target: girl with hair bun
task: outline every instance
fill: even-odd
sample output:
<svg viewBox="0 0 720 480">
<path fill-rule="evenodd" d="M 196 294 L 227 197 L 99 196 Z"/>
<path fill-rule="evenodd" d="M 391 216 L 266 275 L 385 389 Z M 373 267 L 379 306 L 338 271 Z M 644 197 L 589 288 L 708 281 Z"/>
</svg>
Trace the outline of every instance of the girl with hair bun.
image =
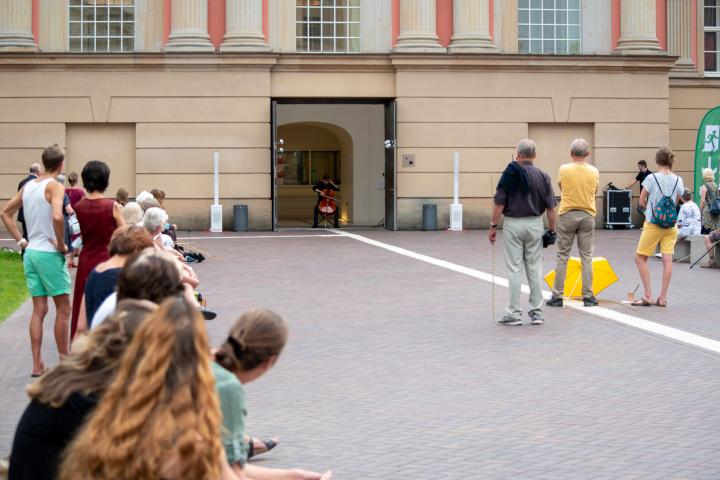
<svg viewBox="0 0 720 480">
<path fill-rule="evenodd" d="M 243 385 L 259 378 L 269 371 L 276 363 L 287 342 L 288 334 L 287 323 L 277 314 L 267 309 L 254 309 L 243 314 L 231 328 L 227 338 L 216 352 L 212 368 L 215 379 L 215 385 L 220 399 L 223 421 L 222 439 L 227 459 L 235 472 L 241 477 L 273 479 L 314 480 L 329 480 L 333 474 L 329 471 L 323 474 L 297 469 L 286 470 L 265 468 L 247 463 L 249 446 L 245 441 L 246 396 Z"/>
</svg>

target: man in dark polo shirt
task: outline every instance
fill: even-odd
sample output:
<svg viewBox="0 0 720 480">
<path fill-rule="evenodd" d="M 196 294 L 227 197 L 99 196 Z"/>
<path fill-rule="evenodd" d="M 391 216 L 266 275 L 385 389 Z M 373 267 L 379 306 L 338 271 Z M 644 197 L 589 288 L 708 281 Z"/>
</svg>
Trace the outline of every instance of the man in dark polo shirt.
<svg viewBox="0 0 720 480">
<path fill-rule="evenodd" d="M 504 251 L 509 283 L 509 303 L 505 310 L 505 314 L 497 323 L 503 325 L 515 326 L 522 324 L 522 310 L 520 306 L 520 298 L 522 281 L 521 274 L 524 266 L 530 291 L 530 308 L 528 314 L 533 325 L 540 325 L 544 323 L 542 308 L 543 299 L 541 283 L 542 273 L 542 255 L 544 227 L 542 216 L 546 211 L 550 230 L 554 231 L 557 220 L 555 209 L 556 202 L 549 175 L 533 165 L 536 154 L 536 144 L 529 138 L 519 141 L 516 157 L 517 165 L 511 164 L 504 174 L 519 167 L 527 174 L 527 184 L 519 179 L 522 175 L 518 175 L 516 180 L 501 179 L 494 197 L 494 204 L 489 234 L 490 243 L 495 244 L 498 223 L 501 216 L 505 216 L 503 228 Z"/>
<path fill-rule="evenodd" d="M 638 169 L 638 173 L 635 178 L 633 182 L 628 186 L 624 189 L 629 190 L 633 188 L 635 184 L 640 184 L 640 195 L 642 192 L 644 187 L 642 185 L 647 176 L 653 173 L 648 169 L 647 162 L 644 160 L 640 160 L 637 164 Z M 645 209 L 638 204 L 637 209 L 638 213 L 644 215 Z"/>
</svg>

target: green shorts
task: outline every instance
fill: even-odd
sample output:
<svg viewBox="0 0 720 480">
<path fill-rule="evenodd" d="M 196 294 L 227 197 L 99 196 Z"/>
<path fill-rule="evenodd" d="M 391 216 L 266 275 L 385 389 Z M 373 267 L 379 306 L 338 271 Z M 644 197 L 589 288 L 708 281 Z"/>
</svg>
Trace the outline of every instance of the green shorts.
<svg viewBox="0 0 720 480">
<path fill-rule="evenodd" d="M 71 293 L 71 280 L 69 272 L 67 268 L 64 255 L 58 252 L 51 252 L 36 250 L 26 250 L 24 256 L 24 269 L 27 287 L 32 297 L 52 297 Z"/>
</svg>

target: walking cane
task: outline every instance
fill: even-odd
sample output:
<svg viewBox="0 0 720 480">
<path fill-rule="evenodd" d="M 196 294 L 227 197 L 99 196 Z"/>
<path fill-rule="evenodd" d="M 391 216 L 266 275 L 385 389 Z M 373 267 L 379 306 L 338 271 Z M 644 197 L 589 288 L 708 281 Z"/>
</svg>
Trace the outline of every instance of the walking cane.
<svg viewBox="0 0 720 480">
<path fill-rule="evenodd" d="M 707 255 L 719 244 L 720 244 L 720 241 L 716 241 L 718 242 L 713 243 L 709 249 L 695 262 L 690 266 L 690 270 L 691 269 L 698 263 Z"/>
<path fill-rule="evenodd" d="M 492 257 L 491 262 L 491 272 L 492 276 L 491 287 L 491 313 L 493 322 L 496 318 L 495 317 L 495 242 L 492 242 L 491 251 L 492 251 L 491 256 Z"/>
</svg>

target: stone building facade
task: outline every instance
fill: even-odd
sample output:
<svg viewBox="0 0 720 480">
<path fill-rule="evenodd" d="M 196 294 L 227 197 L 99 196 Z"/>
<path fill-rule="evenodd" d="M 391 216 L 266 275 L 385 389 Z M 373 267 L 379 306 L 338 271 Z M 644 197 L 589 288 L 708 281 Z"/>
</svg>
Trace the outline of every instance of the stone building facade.
<svg viewBox="0 0 720 480">
<path fill-rule="evenodd" d="M 530 136 L 538 143 L 538 164 L 555 176 L 559 165 L 567 160 L 570 139 L 581 136 L 589 140 L 602 183 L 629 184 L 640 159 L 652 161 L 655 149 L 668 145 L 678 153 L 677 171 L 691 185 L 696 130 L 705 112 L 720 103 L 720 7 L 710 0 L 3 0 L 0 4 L 0 200 L 9 199 L 30 163 L 37 161 L 43 147 L 53 143 L 67 145 L 67 171 L 77 171 L 92 157 L 106 161 L 112 168 L 110 195 L 121 185 L 132 193 L 151 188 L 166 190 L 168 211 L 181 228 L 207 229 L 213 194 L 213 152 L 220 151 L 220 194 L 228 227 L 234 203 L 249 205 L 251 228 L 260 230 L 308 224 L 314 200 L 309 185 L 328 171 L 341 183 L 342 218 L 347 225 L 383 225 L 394 230 L 420 227 L 423 203 L 437 203 L 440 225 L 447 225 L 452 193 L 453 152 L 460 151 L 460 197 L 466 228 L 487 227 L 494 185 L 519 139 Z"/>
</svg>

